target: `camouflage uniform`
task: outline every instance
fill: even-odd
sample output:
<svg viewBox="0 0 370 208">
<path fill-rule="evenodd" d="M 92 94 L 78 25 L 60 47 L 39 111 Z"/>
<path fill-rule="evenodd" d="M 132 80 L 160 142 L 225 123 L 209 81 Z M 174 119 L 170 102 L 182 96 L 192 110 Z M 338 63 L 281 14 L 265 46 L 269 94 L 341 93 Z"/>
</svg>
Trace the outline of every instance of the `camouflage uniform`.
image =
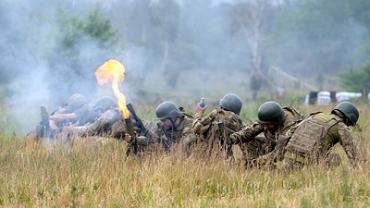
<svg viewBox="0 0 370 208">
<path fill-rule="evenodd" d="M 185 148 L 184 151 L 189 151 L 190 145 L 196 141 L 196 137 L 194 133 L 193 134 L 192 124 L 193 120 L 190 118 L 186 116 L 184 116 L 182 121 L 177 127 L 169 129 L 164 128 L 160 123 L 157 123 L 156 135 L 157 137 L 157 142 L 160 143 L 165 151 L 169 151 L 173 144 L 181 144 L 182 148 Z"/>
<path fill-rule="evenodd" d="M 55 122 L 57 129 L 52 129 L 49 124 L 49 115 L 47 112 L 45 107 L 41 107 L 41 116 L 42 120 L 36 127 L 36 138 L 42 138 L 44 137 L 53 138 L 62 132 L 63 127 L 69 125 L 73 125 L 78 126 L 83 125 L 89 122 L 90 117 L 88 116 L 90 113 L 90 108 L 85 97 L 79 94 L 75 94 L 68 98 L 66 105 L 62 107 L 50 114 L 50 116 L 54 116 L 58 117 L 60 115 L 74 115 L 69 119 L 60 119 Z"/>
<path fill-rule="evenodd" d="M 354 166 L 356 166 L 357 157 L 358 153 L 351 134 L 344 123 L 342 118 L 336 115 L 318 112 L 310 115 L 311 116 L 301 122 L 288 143 L 285 149 L 284 159 L 283 163 L 286 168 L 301 167 L 305 164 L 319 163 L 321 161 L 331 162 L 330 160 L 333 156 L 331 150 L 334 145 L 338 143 L 343 147 L 349 159 L 350 163 Z"/>
<path fill-rule="evenodd" d="M 256 159 L 264 155 L 270 154 L 272 156 L 267 160 L 272 160 L 276 158 L 274 158 L 282 155 L 283 146 L 284 146 L 293 133 L 296 126 L 298 122 L 302 120 L 303 117 L 293 108 L 285 107 L 283 109 L 284 113 L 284 117 L 282 122 L 276 129 L 272 130 L 267 129 L 260 123 L 256 122 L 235 133 L 230 136 L 232 144 L 239 144 L 244 143 L 246 146 L 245 150 L 244 155 L 246 155 L 246 166 L 249 167 L 256 165 L 256 163 L 262 161 L 257 161 Z M 264 137 L 258 137 L 259 133 L 264 133 Z M 260 163 L 257 165 L 261 165 Z"/>
<path fill-rule="evenodd" d="M 137 142 L 137 147 L 139 151 L 158 149 L 168 152 L 174 148 L 180 147 L 182 149 L 187 153 L 189 153 L 189 149 L 191 145 L 196 141 L 196 137 L 192 129 L 192 119 L 186 116 L 183 116 L 181 121 L 178 126 L 171 128 L 166 128 L 162 125 L 160 121 L 157 124 L 155 128 L 151 127 L 147 135 L 140 136 L 136 138 Z"/>
<path fill-rule="evenodd" d="M 85 137 L 90 136 L 96 136 L 113 137 L 118 139 L 122 139 L 127 131 L 125 123 L 121 113 L 118 108 L 114 108 L 108 110 L 103 113 L 93 122 L 87 124 L 83 126 L 78 126 L 72 127 L 72 136 L 81 136 Z M 133 127 L 136 132 L 140 132 L 140 130 L 134 119 L 130 116 L 130 119 L 132 123 Z M 149 129 L 151 128 L 150 122 L 144 122 L 145 127 Z M 149 136 L 149 130 L 145 134 L 140 136 Z"/>
<path fill-rule="evenodd" d="M 225 110 L 221 108 L 215 109 L 206 116 L 202 117 L 202 113 L 197 113 L 194 120 L 193 125 L 194 132 L 200 137 L 201 144 L 206 147 L 206 155 L 209 156 L 215 151 L 216 155 L 221 152 L 225 158 L 229 158 L 233 157 L 232 146 L 228 141 L 231 134 L 240 130 L 244 127 L 243 123 L 239 116 L 233 112 Z M 244 148 L 243 144 L 241 144 L 242 151 Z"/>
<path fill-rule="evenodd" d="M 83 126 L 73 127 L 73 135 L 76 136 L 84 136 L 82 137 L 91 136 L 105 136 L 112 135 L 112 126 L 117 123 L 123 122 L 122 116 L 118 109 L 109 109 L 100 115 L 94 122 L 90 123 L 87 124 Z"/>
</svg>

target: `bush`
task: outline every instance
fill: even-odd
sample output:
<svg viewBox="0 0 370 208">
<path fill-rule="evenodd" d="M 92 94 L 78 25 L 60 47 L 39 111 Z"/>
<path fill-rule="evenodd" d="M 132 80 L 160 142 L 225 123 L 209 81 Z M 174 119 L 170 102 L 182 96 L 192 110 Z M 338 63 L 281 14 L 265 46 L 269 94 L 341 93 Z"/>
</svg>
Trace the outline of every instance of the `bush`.
<svg viewBox="0 0 370 208">
<path fill-rule="evenodd" d="M 365 97 L 370 91 L 370 61 L 364 65 L 356 69 L 352 69 L 349 71 L 343 72 L 340 76 L 342 82 L 347 88 L 347 89 L 359 92 L 362 92 Z"/>
</svg>

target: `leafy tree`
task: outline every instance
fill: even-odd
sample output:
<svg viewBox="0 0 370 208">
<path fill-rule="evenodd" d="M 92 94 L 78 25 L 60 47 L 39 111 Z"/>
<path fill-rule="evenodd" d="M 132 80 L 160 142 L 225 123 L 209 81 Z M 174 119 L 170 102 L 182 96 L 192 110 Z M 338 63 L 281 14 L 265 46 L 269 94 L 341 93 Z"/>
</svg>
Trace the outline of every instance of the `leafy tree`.
<svg viewBox="0 0 370 208">
<path fill-rule="evenodd" d="M 350 90 L 356 91 L 358 92 L 362 92 L 364 96 L 368 96 L 367 95 L 370 91 L 370 61 L 364 65 L 356 69 L 352 69 L 341 74 L 340 77 L 344 85 Z"/>
<path fill-rule="evenodd" d="M 104 15 L 98 7 L 90 11 L 86 19 L 82 19 L 81 17 L 77 16 L 71 16 L 67 15 L 64 11 L 59 11 L 59 31 L 61 34 L 61 44 L 60 46 L 62 50 L 71 50 L 75 49 L 78 45 L 78 43 L 85 39 L 89 39 L 97 42 L 100 46 L 105 47 L 109 47 L 113 45 L 117 40 L 117 31 L 112 28 L 110 20 L 106 17 Z"/>
<path fill-rule="evenodd" d="M 104 15 L 99 7 L 95 7 L 94 9 L 90 10 L 85 18 L 75 15 L 70 15 L 61 10 L 58 14 L 58 21 L 59 41 L 49 59 L 50 68 L 54 71 L 50 72 L 51 76 L 58 77 L 58 82 L 51 83 L 53 90 L 64 95 L 70 94 L 72 92 L 78 92 L 87 93 L 78 86 L 86 86 L 89 90 L 95 82 L 94 73 L 95 67 L 107 57 L 103 57 L 102 51 L 105 51 L 105 56 L 109 51 L 118 41 L 118 33 L 112 26 L 110 20 Z M 87 51 L 88 47 L 92 50 Z"/>
</svg>

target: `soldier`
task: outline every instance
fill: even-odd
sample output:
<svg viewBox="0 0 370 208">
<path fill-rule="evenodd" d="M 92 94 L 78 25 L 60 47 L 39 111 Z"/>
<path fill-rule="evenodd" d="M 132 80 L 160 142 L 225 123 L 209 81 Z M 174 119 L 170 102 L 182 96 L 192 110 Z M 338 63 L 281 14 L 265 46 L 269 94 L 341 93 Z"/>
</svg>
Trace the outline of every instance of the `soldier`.
<svg viewBox="0 0 370 208">
<path fill-rule="evenodd" d="M 343 147 L 348 158 L 353 167 L 357 166 L 358 153 L 351 134 L 347 128 L 349 126 L 355 126 L 359 117 L 359 113 L 356 107 L 352 104 L 348 102 L 341 102 L 331 112 L 331 114 L 328 114 L 320 112 L 314 113 L 300 123 L 286 147 L 283 162 L 284 168 L 290 169 L 293 168 L 299 168 L 307 164 L 317 164 L 321 162 L 326 162 L 326 164 L 330 165 L 334 162 L 333 159 L 340 160 L 340 156 L 331 152 L 333 146 L 338 143 Z M 334 165 L 339 165 L 338 162 Z"/>
<path fill-rule="evenodd" d="M 62 131 L 63 127 L 67 125 L 76 125 L 76 126 L 85 124 L 88 120 L 89 109 L 90 110 L 87 100 L 84 95 L 78 94 L 74 94 L 67 99 L 66 105 L 57 110 L 50 115 L 47 112 L 45 107 L 41 107 L 41 116 L 42 120 L 41 121 L 36 128 L 36 138 L 48 137 L 52 138 Z"/>
<path fill-rule="evenodd" d="M 165 101 L 159 105 L 156 109 L 156 116 L 158 120 L 156 129 L 155 129 L 150 138 L 141 136 L 142 137 L 137 137 L 137 145 L 140 147 L 137 149 L 146 149 L 154 146 L 158 146 L 166 152 L 168 152 L 175 147 L 179 146 L 184 149 L 185 153 L 189 154 L 190 145 L 196 141 L 196 137 L 193 133 L 191 126 L 192 120 L 189 116 L 179 109 L 179 107 L 173 102 L 169 101 Z M 125 139 L 128 143 L 132 143 L 133 139 L 128 135 L 126 135 Z"/>
<path fill-rule="evenodd" d="M 293 133 L 296 126 L 304 117 L 293 108 L 287 107 L 282 108 L 280 104 L 274 101 L 268 101 L 261 105 L 258 110 L 258 117 L 257 121 L 251 125 L 246 127 L 240 131 L 231 135 L 230 140 L 232 144 L 236 144 L 245 143 L 246 147 L 246 167 L 250 167 L 262 165 L 257 159 L 262 156 L 271 153 L 276 149 L 279 150 L 274 156 L 281 156 L 282 154 L 280 146 L 284 145 Z M 264 137 L 257 137 L 260 133 L 264 133 Z"/>
<path fill-rule="evenodd" d="M 208 115 L 204 116 L 203 115 L 206 108 L 199 105 L 197 105 L 195 119 L 193 123 L 193 128 L 195 133 L 199 136 L 202 143 L 206 148 L 207 156 L 209 156 L 214 152 L 216 156 L 221 153 L 225 159 L 233 160 L 232 145 L 227 141 L 232 133 L 236 132 L 242 129 L 244 125 L 242 121 L 239 116 L 242 106 L 242 102 L 238 95 L 232 93 L 228 93 L 222 98 L 219 103 L 219 107 L 210 112 Z M 243 150 L 245 146 L 241 145 L 241 149 Z"/>
<path fill-rule="evenodd" d="M 93 106 L 91 111 L 88 116 L 90 122 L 85 125 L 81 126 L 68 126 L 64 127 L 64 132 L 73 134 L 73 136 L 104 136 L 111 135 L 112 127 L 115 123 L 120 121 L 122 117 L 120 113 L 114 100 L 109 97 L 104 97 L 97 100 L 97 101 Z"/>
<path fill-rule="evenodd" d="M 115 101 L 109 97 L 102 97 L 95 103 L 89 116 L 92 122 L 82 126 L 68 126 L 64 128 L 64 132 L 68 133 L 72 136 L 79 136 L 83 137 L 92 136 L 96 136 L 113 137 L 119 139 L 124 138 L 127 132 L 124 120 L 121 113 L 118 108 Z M 134 120 L 130 113 L 130 120 L 132 121 L 135 132 L 142 132 L 140 128 L 144 128 L 138 126 L 135 119 Z M 145 134 L 142 136 L 146 136 L 146 132 L 142 134 Z"/>
</svg>

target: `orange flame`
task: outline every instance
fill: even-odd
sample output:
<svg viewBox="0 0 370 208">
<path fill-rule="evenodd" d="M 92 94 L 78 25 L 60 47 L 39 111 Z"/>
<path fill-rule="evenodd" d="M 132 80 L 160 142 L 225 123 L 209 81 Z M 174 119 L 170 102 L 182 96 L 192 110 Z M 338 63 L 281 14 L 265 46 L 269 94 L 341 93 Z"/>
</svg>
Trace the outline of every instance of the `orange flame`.
<svg viewBox="0 0 370 208">
<path fill-rule="evenodd" d="M 119 88 L 119 84 L 124 80 L 125 76 L 125 68 L 123 64 L 118 61 L 114 59 L 110 59 L 102 65 L 97 69 L 95 74 L 96 76 L 97 82 L 101 85 L 111 82 L 112 84 L 112 89 L 117 99 L 118 105 L 119 108 L 122 114 L 125 119 L 129 118 L 129 111 L 127 108 L 126 103 L 126 99 L 123 93 L 120 92 Z"/>
</svg>

